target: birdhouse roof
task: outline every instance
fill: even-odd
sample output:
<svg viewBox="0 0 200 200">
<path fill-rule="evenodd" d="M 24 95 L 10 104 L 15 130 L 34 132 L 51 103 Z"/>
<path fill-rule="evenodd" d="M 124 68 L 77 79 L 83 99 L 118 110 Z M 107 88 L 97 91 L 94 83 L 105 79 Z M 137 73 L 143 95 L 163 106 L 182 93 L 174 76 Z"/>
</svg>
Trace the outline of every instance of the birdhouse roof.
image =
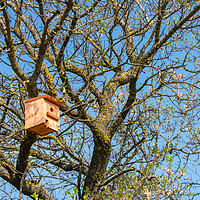
<svg viewBox="0 0 200 200">
<path fill-rule="evenodd" d="M 42 98 L 58 106 L 62 106 L 63 103 L 49 95 L 45 94 L 47 95 L 44 95 L 36 97 L 26 100 L 25 99 L 25 103 L 31 102 Z"/>
</svg>

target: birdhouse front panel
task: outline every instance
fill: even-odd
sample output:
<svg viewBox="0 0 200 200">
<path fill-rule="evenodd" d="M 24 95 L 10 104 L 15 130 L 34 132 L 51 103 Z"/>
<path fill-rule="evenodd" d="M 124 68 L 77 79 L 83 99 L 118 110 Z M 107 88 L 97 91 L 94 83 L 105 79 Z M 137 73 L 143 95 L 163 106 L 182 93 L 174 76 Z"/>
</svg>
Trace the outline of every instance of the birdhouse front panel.
<svg viewBox="0 0 200 200">
<path fill-rule="evenodd" d="M 42 96 L 33 98 L 25 101 L 25 129 L 34 133 L 38 135 L 43 136 L 58 130 L 60 129 L 60 119 L 59 108 L 62 104 L 61 102 L 54 98 L 48 95 L 44 95 Z"/>
<path fill-rule="evenodd" d="M 46 111 L 46 119 L 49 124 L 49 128 L 50 126 L 51 128 L 56 130 L 57 132 L 60 128 L 60 122 L 59 107 L 56 105 L 46 100 L 45 99 Z"/>
</svg>

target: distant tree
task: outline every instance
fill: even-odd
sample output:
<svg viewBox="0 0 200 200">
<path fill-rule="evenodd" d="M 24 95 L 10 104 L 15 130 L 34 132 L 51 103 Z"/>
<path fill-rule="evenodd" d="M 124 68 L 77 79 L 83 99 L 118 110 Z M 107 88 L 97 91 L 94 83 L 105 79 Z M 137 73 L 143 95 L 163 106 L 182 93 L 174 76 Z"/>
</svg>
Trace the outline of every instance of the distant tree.
<svg viewBox="0 0 200 200">
<path fill-rule="evenodd" d="M 21 198 L 26 195 L 33 199 L 68 199 L 69 195 L 75 199 L 178 199 L 185 195 L 198 195 L 192 188 L 199 185 L 187 171 L 191 165 L 198 165 L 199 147 L 199 79 L 200 66 L 199 61 L 199 48 L 200 34 L 199 30 L 200 6 L 199 1 L 176 0 L 171 1 L 167 0 L 146 1 L 142 0 L 110 0 L 106 1 L 96 0 L 75 1 L 71 0 L 28 0 L 0 0 L 1 7 L 0 26 L 0 42 L 1 66 L 0 73 L 0 176 L 2 181 L 0 185 L 2 199 L 7 199 L 17 195 Z M 41 137 L 24 130 L 24 100 L 29 98 L 36 97 L 43 94 L 48 94 L 62 101 L 61 114 L 61 131 Z"/>
</svg>

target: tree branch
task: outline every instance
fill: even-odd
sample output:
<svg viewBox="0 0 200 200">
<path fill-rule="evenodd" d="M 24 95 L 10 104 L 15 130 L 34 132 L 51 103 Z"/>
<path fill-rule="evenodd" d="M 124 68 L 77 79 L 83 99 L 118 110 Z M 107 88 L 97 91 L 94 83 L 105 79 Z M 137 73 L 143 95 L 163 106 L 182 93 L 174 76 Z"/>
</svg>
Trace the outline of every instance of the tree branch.
<svg viewBox="0 0 200 200">
<path fill-rule="evenodd" d="M 8 55 L 9 59 L 11 63 L 11 65 L 14 71 L 18 76 L 21 80 L 25 81 L 28 80 L 28 76 L 22 71 L 17 62 L 16 57 L 15 51 L 15 47 L 13 39 L 11 35 L 10 24 L 10 20 L 8 16 L 8 14 L 4 5 L 6 4 L 2 3 L 1 4 L 2 9 L 3 7 L 3 12 L 4 20 L 1 16 L 0 19 L 0 28 L 2 32 L 3 32 L 7 47 Z"/>
<path fill-rule="evenodd" d="M 58 160 L 51 157 L 46 154 L 39 152 L 34 149 L 31 149 L 30 154 L 30 155 L 48 163 L 50 163 L 64 170 L 65 171 L 75 171 L 80 172 L 80 164 L 78 164 L 70 162 L 70 164 L 65 164 L 68 162 L 66 161 Z M 82 164 L 81 174 L 82 172 L 85 176 L 87 174 L 88 168 L 87 166 L 86 168 L 86 166 Z"/>
<path fill-rule="evenodd" d="M 167 34 L 158 42 L 145 54 L 142 60 L 142 61 L 146 63 L 148 59 L 149 58 L 154 55 L 155 55 L 155 54 L 161 46 L 166 43 L 166 42 L 176 31 L 182 27 L 185 22 L 186 22 L 197 13 L 200 9 L 200 5 L 198 5 L 194 7 L 193 10 L 192 10 L 182 19 L 176 24 L 175 24 L 173 28 L 171 28 Z"/>
</svg>

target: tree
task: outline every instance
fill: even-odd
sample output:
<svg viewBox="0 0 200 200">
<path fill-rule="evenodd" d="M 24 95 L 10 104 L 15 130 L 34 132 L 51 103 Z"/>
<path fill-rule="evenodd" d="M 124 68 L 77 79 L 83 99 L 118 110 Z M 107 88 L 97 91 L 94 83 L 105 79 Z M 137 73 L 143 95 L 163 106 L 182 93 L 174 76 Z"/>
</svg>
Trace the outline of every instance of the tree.
<svg viewBox="0 0 200 200">
<path fill-rule="evenodd" d="M 199 144 L 198 128 L 199 116 L 199 29 L 199 1 L 176 0 L 172 1 L 166 0 L 149 1 L 113 0 L 106 1 L 94 0 L 75 1 L 71 0 L 29 1 L 7 1 L 1 0 L 1 15 L 0 20 L 1 40 L 1 87 L 0 160 L 0 176 L 3 181 L 1 189 L 5 196 L 2 198 L 8 198 L 16 188 L 20 196 L 24 194 L 32 198 L 55 199 L 59 194 L 65 200 L 69 194 L 80 199 L 105 199 L 109 196 L 115 198 L 129 198 L 142 199 L 167 198 L 171 199 L 191 194 L 197 195 L 194 190 L 188 190 L 193 186 L 198 186 L 198 182 L 183 175 L 190 165 L 190 158 L 193 165 L 198 164 Z M 48 94 L 62 101 L 61 114 L 61 128 L 60 132 L 41 137 L 24 130 L 24 100 L 43 94 Z M 8 184 L 13 186 L 8 193 L 3 188 Z"/>
</svg>

